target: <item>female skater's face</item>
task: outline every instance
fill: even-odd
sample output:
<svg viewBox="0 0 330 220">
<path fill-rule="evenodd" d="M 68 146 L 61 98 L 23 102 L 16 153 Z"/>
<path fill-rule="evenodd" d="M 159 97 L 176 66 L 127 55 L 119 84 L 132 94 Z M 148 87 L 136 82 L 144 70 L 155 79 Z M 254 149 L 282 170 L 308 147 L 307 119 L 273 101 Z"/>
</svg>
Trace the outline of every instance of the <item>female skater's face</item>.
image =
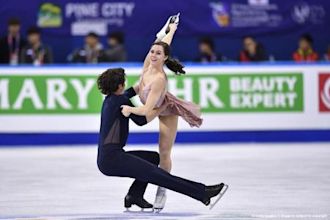
<svg viewBox="0 0 330 220">
<path fill-rule="evenodd" d="M 163 47 L 160 45 L 153 45 L 150 50 L 149 52 L 150 60 L 151 64 L 156 65 L 163 65 L 165 61 L 167 58 L 167 56 L 165 56 Z"/>
</svg>

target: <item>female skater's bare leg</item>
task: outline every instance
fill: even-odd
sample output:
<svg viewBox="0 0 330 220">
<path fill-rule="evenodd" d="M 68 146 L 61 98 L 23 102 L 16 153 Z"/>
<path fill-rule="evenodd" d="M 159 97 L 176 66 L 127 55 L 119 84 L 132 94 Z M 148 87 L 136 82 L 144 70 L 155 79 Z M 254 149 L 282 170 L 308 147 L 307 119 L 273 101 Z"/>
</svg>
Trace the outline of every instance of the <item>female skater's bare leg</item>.
<svg viewBox="0 0 330 220">
<path fill-rule="evenodd" d="M 160 164 L 160 168 L 164 169 L 165 171 L 170 172 L 172 167 L 171 154 L 172 147 L 175 141 L 176 136 L 177 132 L 178 120 L 178 116 L 174 115 L 169 115 L 171 116 L 159 116 L 160 121 L 159 124 L 160 135 L 159 136 L 159 144 Z M 154 205 L 154 209 L 159 212 L 160 211 L 164 208 L 166 200 L 166 189 L 162 187 L 158 187 L 155 201 Z"/>
<path fill-rule="evenodd" d="M 178 116 L 174 115 L 169 115 L 171 116 L 160 116 L 159 131 L 160 129 L 159 140 L 159 144 L 160 164 L 160 168 L 161 168 L 169 172 L 170 172 L 172 167 L 171 154 L 173 144 L 174 144 L 177 132 L 178 120 Z"/>
</svg>

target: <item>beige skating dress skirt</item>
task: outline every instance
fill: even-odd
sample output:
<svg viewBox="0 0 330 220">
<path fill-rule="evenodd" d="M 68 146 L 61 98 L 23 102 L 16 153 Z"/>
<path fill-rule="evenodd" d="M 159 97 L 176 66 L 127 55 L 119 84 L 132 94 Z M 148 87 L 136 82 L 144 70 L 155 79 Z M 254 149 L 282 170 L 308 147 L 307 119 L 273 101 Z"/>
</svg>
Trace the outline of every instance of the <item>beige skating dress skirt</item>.
<svg viewBox="0 0 330 220">
<path fill-rule="evenodd" d="M 201 117 L 201 113 L 200 106 L 197 105 L 193 103 L 176 97 L 170 93 L 166 90 L 162 93 L 162 94 L 156 105 L 156 107 L 160 107 L 163 105 L 167 105 L 166 109 L 159 115 L 163 116 L 172 115 L 176 115 L 180 116 L 192 127 L 198 127 L 202 124 L 203 120 Z M 142 103 L 145 104 L 149 93 L 151 89 L 151 84 L 147 85 L 148 86 L 143 86 L 142 80 L 140 80 L 139 91 L 139 97 Z"/>
</svg>

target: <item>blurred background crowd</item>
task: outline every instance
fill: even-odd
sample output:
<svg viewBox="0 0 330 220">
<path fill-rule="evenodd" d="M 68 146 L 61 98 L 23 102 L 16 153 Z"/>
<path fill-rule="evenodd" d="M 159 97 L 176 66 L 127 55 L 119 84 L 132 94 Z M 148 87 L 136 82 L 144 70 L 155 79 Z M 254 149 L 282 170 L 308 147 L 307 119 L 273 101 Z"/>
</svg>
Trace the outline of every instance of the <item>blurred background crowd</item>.
<svg viewBox="0 0 330 220">
<path fill-rule="evenodd" d="M 74 49 L 64 58 L 54 57 L 53 51 L 54 47 L 51 43 L 43 40 L 43 36 L 42 29 L 36 26 L 28 27 L 24 34 L 21 30 L 21 24 L 20 19 L 12 17 L 7 21 L 7 32 L 1 36 L 0 43 L 0 63 L 13 65 L 20 64 L 32 64 L 37 65 L 53 63 L 63 63 L 63 59 L 67 63 L 100 63 L 111 62 L 142 61 L 132 59 L 126 49 L 124 32 L 117 31 L 108 33 L 106 37 L 100 37 L 96 32 L 90 32 L 84 36 L 84 41 L 81 46 Z M 271 52 L 267 50 L 267 45 L 265 45 L 252 35 L 247 35 L 241 38 L 241 49 L 235 52 L 237 57 L 230 57 L 221 51 L 221 45 L 216 45 L 213 38 L 206 36 L 198 38 L 195 45 L 196 54 L 194 60 L 184 57 L 177 57 L 183 61 L 188 61 L 206 63 L 228 61 L 253 62 L 279 60 Z M 330 61 L 330 45 L 324 45 L 323 51 L 316 51 L 313 46 L 315 40 L 311 33 L 304 33 L 292 43 L 297 48 L 290 54 L 286 56 L 297 62 L 304 61 L 312 62 L 322 60 Z M 140 42 L 148 45 L 152 42 Z M 62 62 L 57 62 L 57 60 L 62 60 Z"/>
<path fill-rule="evenodd" d="M 95 1 L 55 0 L 45 2 L 41 0 L 31 1 L 27 4 L 21 0 L 13 0 L 5 2 L 0 8 L 0 63 L 13 65 L 20 64 L 32 64 L 39 65 L 51 63 L 59 64 L 66 63 L 99 63 L 122 62 L 142 62 L 156 34 L 164 24 L 169 16 L 181 12 L 180 23 L 171 47 L 172 51 L 172 56 L 184 62 L 210 63 L 217 62 L 270 62 L 279 61 L 306 62 L 329 61 L 330 55 L 330 2 L 326 0 L 294 0 L 285 2 L 280 0 L 210 0 L 206 1 L 198 0 L 185 1 L 181 0 L 172 0 L 164 2 L 149 0 L 112 1 L 102 0 Z M 24 3 L 25 7 L 18 7 Z"/>
</svg>

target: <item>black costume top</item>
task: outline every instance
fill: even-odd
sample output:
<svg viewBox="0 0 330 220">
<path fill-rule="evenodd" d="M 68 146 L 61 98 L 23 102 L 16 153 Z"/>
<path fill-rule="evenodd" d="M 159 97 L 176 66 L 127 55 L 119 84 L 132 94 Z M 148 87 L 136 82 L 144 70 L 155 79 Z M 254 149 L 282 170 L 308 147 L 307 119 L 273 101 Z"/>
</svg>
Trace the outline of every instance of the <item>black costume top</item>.
<svg viewBox="0 0 330 220">
<path fill-rule="evenodd" d="M 99 147 L 119 147 L 121 148 L 126 145 L 127 140 L 129 131 L 129 118 L 131 118 L 136 124 L 141 126 L 147 123 L 146 116 L 139 116 L 134 114 L 130 114 L 128 118 L 122 115 L 121 110 L 121 105 L 125 105 L 134 106 L 129 99 L 137 94 L 132 87 L 127 89 L 124 94 L 120 95 L 114 95 L 114 94 L 106 96 L 103 102 L 101 116 L 101 121 L 99 141 Z"/>
</svg>

